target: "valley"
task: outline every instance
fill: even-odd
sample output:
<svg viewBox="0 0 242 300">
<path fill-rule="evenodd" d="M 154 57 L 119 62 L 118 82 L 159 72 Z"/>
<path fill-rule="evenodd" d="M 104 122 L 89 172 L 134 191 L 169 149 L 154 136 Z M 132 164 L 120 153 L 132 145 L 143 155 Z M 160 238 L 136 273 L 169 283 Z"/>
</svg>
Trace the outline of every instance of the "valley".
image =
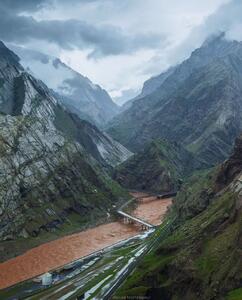
<svg viewBox="0 0 242 300">
<path fill-rule="evenodd" d="M 242 37 L 234 37 L 241 27 L 228 31 L 223 28 L 230 25 L 226 19 L 219 30 L 215 28 L 219 22 L 210 22 L 213 14 L 195 4 L 182 2 L 175 10 L 164 1 L 162 10 L 159 1 L 76 1 L 42 0 L 20 1 L 0 1 L 0 40 L 0 300 L 108 300 L 112 299 L 189 300 L 242 300 Z M 237 0 L 211 2 L 229 2 L 218 7 L 215 13 L 221 18 L 242 10 Z M 159 16 L 159 23 L 150 24 L 146 18 L 154 17 Z M 166 19 L 172 17 L 172 27 Z"/>
<path fill-rule="evenodd" d="M 64 237 L 48 243 L 43 244 L 30 250 L 23 254 L 0 264 L 0 288 L 6 288 L 6 287 L 17 283 L 37 276 L 60 267 L 81 258 L 101 250 L 123 240 L 133 237 L 140 233 L 140 228 L 132 224 L 123 224 L 122 220 L 105 224 L 71 235 Z M 132 215 L 150 223 L 154 225 L 159 225 L 164 217 L 166 212 L 172 201 L 172 198 L 162 199 L 158 199 L 154 196 L 144 193 L 135 192 L 131 193 L 134 198 L 135 208 L 131 213 Z"/>
</svg>

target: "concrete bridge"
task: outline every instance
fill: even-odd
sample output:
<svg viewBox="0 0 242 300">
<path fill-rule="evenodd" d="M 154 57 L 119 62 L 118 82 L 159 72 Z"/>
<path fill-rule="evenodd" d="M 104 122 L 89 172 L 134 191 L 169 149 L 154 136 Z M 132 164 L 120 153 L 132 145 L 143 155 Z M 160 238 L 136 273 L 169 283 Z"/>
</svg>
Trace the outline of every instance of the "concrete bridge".
<svg viewBox="0 0 242 300">
<path fill-rule="evenodd" d="M 124 224 L 137 224 L 141 226 L 141 230 L 144 231 L 150 229 L 154 227 L 154 225 L 148 223 L 138 218 L 132 216 L 120 210 L 117 211 L 117 212 L 119 216 L 121 216 L 123 219 Z"/>
</svg>

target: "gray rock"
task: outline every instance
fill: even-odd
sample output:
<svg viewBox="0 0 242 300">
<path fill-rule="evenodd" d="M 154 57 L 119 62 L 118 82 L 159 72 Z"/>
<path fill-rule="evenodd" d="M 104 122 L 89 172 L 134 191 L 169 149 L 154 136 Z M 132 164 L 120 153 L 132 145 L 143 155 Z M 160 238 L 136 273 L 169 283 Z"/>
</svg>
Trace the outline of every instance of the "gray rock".
<svg viewBox="0 0 242 300">
<path fill-rule="evenodd" d="M 79 229 L 98 217 L 105 217 L 107 208 L 122 200 L 123 190 L 114 182 L 110 178 L 105 170 L 121 162 L 130 155 L 128 151 L 94 126 L 72 114 L 58 102 L 51 92 L 43 83 L 24 71 L 17 56 L 0 43 L 0 78 L 2 78 L 0 89 L 1 102 L 0 107 L 0 203 L 1 210 L 0 227 L 0 240 L 6 240 L 38 235 L 41 230 L 51 231 L 67 221 L 71 223 L 69 215 L 75 214 L 80 223 Z"/>
</svg>

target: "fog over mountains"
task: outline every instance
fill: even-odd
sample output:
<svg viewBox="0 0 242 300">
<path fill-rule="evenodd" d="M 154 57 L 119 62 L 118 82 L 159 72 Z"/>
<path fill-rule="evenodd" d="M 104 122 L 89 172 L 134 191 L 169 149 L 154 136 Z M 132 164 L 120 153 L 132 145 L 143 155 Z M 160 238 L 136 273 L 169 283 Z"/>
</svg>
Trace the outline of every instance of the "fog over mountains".
<svg viewBox="0 0 242 300">
<path fill-rule="evenodd" d="M 241 42 L 227 40 L 223 33 L 206 41 L 201 48 L 195 50 L 187 60 L 159 77 L 161 84 L 156 90 L 141 98 L 136 99 L 130 107 L 111 121 L 108 132 L 127 147 L 134 151 L 139 149 L 154 139 L 163 138 L 180 143 L 188 150 L 195 154 L 201 162 L 210 165 L 223 161 L 230 153 L 235 137 L 242 131 L 241 114 L 242 105 L 241 94 L 242 79 L 241 72 L 242 46 Z"/>
<path fill-rule="evenodd" d="M 73 70 L 62 62 L 57 58 L 36 51 L 9 45 L 19 56 L 21 60 L 21 64 L 32 74 L 37 78 L 41 80 L 53 90 L 60 101 L 69 108 L 72 112 L 77 114 L 82 118 L 90 121 L 100 126 L 102 126 L 118 113 L 118 106 L 114 103 L 106 91 L 99 86 L 93 83 L 86 77 Z"/>
<path fill-rule="evenodd" d="M 135 298 L 157 300 L 242 300 L 242 26 L 242 2 L 238 0 L 171 1 L 159 0 L 89 0 L 78 1 L 48 0 L 2 0 L 0 6 L 0 299 L 130 299 Z"/>
</svg>

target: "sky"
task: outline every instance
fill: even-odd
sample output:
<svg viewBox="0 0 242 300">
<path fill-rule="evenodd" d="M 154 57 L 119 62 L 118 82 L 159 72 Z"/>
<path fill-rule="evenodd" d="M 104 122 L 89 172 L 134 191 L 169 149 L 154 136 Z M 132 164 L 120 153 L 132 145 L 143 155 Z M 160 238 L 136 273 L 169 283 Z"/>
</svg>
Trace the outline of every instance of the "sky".
<svg viewBox="0 0 242 300">
<path fill-rule="evenodd" d="M 99 84 L 108 91 L 115 101 L 123 102 L 137 95 L 142 87 L 144 81 L 151 77 L 160 73 L 169 67 L 182 61 L 211 34 L 221 31 L 226 31 L 227 38 L 234 39 L 242 39 L 242 0 L 110 0 L 0 0 L 0 39 L 8 43 L 39 51 L 59 58 L 73 69 L 88 77 L 95 83 Z"/>
</svg>

